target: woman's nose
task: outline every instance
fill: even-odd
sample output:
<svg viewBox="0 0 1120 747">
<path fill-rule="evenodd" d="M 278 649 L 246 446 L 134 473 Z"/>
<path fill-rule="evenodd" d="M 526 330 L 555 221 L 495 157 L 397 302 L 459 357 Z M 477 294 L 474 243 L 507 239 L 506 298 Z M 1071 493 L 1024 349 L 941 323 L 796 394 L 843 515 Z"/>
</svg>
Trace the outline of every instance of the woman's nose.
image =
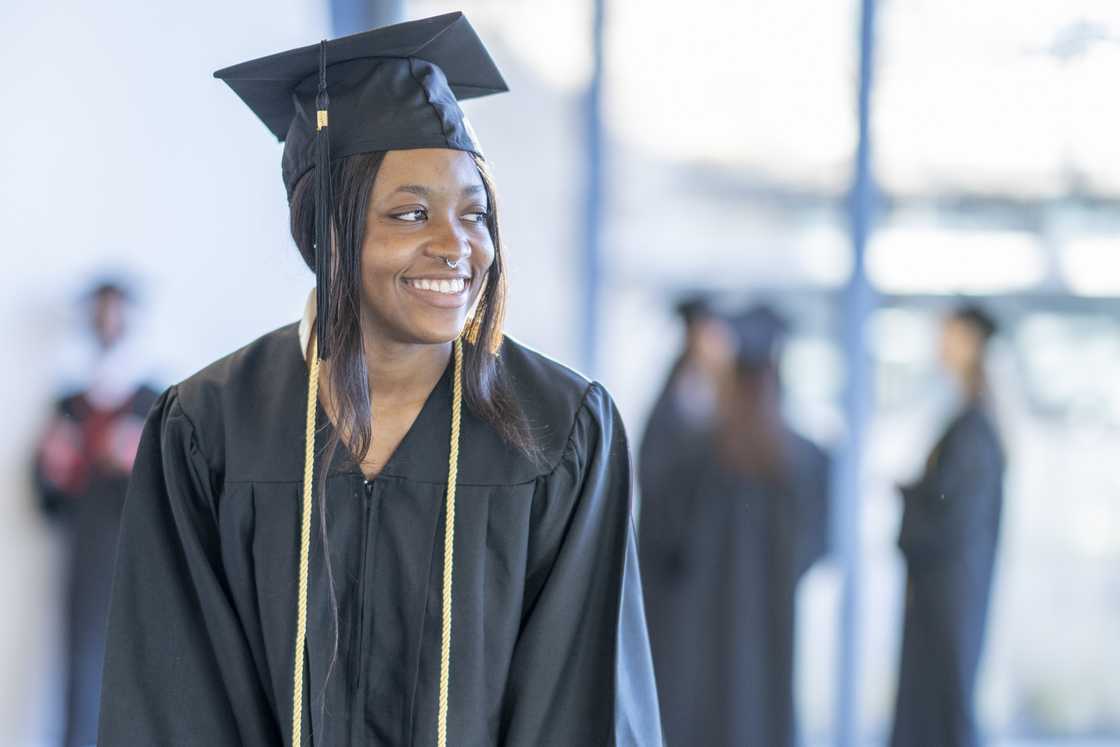
<svg viewBox="0 0 1120 747">
<path fill-rule="evenodd" d="M 456 221 L 442 221 L 438 229 L 438 233 L 430 245 L 433 254 L 440 259 L 445 261 L 451 266 L 455 266 L 461 263 L 470 256 L 471 252 L 470 236 Z"/>
</svg>

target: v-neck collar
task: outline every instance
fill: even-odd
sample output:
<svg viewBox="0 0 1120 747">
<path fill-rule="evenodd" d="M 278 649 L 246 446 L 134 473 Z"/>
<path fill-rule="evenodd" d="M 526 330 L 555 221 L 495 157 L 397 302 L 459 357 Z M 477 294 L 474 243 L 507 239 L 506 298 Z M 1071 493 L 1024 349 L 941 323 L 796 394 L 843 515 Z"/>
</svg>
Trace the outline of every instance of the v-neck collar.
<svg viewBox="0 0 1120 747">
<path fill-rule="evenodd" d="M 374 480 L 385 478 L 401 478 L 425 482 L 445 483 L 447 479 L 447 463 L 449 452 L 453 366 L 453 356 L 449 356 L 446 367 L 422 406 L 420 411 L 399 444 Z M 303 315 L 298 327 L 298 339 L 305 367 L 307 360 L 307 352 L 316 317 L 316 291 L 313 287 L 307 297 Z M 344 443 L 340 443 L 332 461 L 331 472 L 353 474 L 367 480 L 359 462 Z M 336 430 L 321 401 L 317 401 L 317 420 L 323 444 L 333 436 Z"/>
<path fill-rule="evenodd" d="M 369 481 L 387 478 L 402 478 L 422 482 L 445 483 L 447 478 L 447 462 L 449 455 L 452 383 L 452 366 L 450 361 L 425 401 L 419 413 L 376 477 L 368 478 L 361 469 L 359 462 L 346 445 L 341 441 L 332 463 L 331 471 L 349 473 Z M 317 404 L 317 416 L 324 443 L 335 434 L 336 429 L 319 400 Z"/>
</svg>

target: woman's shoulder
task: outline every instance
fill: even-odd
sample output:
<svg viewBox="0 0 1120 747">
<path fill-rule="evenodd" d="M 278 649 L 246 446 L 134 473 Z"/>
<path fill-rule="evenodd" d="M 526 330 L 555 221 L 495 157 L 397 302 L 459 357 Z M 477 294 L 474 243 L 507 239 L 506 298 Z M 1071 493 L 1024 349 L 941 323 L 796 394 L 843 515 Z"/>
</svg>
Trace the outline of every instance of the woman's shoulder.
<svg viewBox="0 0 1120 747">
<path fill-rule="evenodd" d="M 541 352 L 507 335 L 504 340 L 500 355 L 503 370 L 517 395 L 526 398 L 541 398 L 551 406 L 573 413 L 594 383 L 590 379 L 568 366 Z"/>
<path fill-rule="evenodd" d="M 213 467 L 223 468 L 231 451 L 249 450 L 258 451 L 274 439 L 299 426 L 299 417 L 304 411 L 306 379 L 299 347 L 297 325 L 289 324 L 263 335 L 246 345 L 204 367 L 172 387 L 169 393 L 174 403 L 194 429 L 205 454 Z"/>
<path fill-rule="evenodd" d="M 1003 461 L 1003 450 L 1002 441 L 994 420 L 986 406 L 980 403 L 973 403 L 962 411 L 949 427 L 945 440 L 955 455 L 982 455 L 986 460 Z"/>
<path fill-rule="evenodd" d="M 513 394 L 521 406 L 544 457 L 544 469 L 551 471 L 570 449 L 573 439 L 588 429 L 606 425 L 603 421 L 614 417 L 614 404 L 605 388 L 572 368 L 514 339 L 506 337 L 501 352 L 502 369 L 508 380 Z"/>
<path fill-rule="evenodd" d="M 230 406 L 255 407 L 261 398 L 274 396 L 291 388 L 302 372 L 297 364 L 301 362 L 298 344 L 297 324 L 288 324 L 265 334 L 253 341 L 202 368 L 176 385 L 179 398 L 186 412 L 200 418 L 225 411 Z"/>
</svg>

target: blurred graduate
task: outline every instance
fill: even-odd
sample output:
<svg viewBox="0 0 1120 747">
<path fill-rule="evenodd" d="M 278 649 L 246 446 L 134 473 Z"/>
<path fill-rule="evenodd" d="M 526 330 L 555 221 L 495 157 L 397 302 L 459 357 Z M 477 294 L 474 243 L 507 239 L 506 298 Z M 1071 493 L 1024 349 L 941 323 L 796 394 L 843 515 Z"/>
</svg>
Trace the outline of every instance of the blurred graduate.
<svg viewBox="0 0 1120 747">
<path fill-rule="evenodd" d="M 1005 455 L 991 411 L 986 370 L 986 352 L 997 327 L 993 318 L 979 307 L 960 306 L 944 320 L 941 338 L 941 359 L 960 395 L 960 408 L 938 440 L 918 481 L 901 487 L 904 509 L 898 542 L 907 563 L 904 628 L 892 747 L 970 747 L 981 743 L 975 716 L 975 686 L 982 649 L 1002 510 Z"/>
<path fill-rule="evenodd" d="M 794 602 L 798 580 L 827 547 L 829 458 L 819 448 L 793 431 L 782 418 L 779 362 L 789 325 L 771 309 L 760 305 L 730 320 L 733 355 L 719 381 L 719 395 L 706 429 L 689 431 L 689 446 L 643 449 L 640 542 L 644 586 L 666 741 L 669 746 L 785 747 L 795 742 L 793 695 Z M 687 422 L 651 419 L 647 443 L 662 438 L 651 429 L 689 429 Z M 658 471 L 672 472 L 671 481 L 660 477 Z"/>
<path fill-rule="evenodd" d="M 280 745 L 661 745 L 661 738 L 632 529 L 630 459 L 619 413 L 604 388 L 502 334 L 507 275 L 494 184 L 459 101 L 506 90 L 504 81 L 465 16 L 455 13 L 374 30 L 248 62 L 217 72 L 284 144 L 283 167 L 295 244 L 317 280 L 302 320 L 274 330 L 163 393 L 146 425 L 126 508 L 111 615 L 100 747 Z"/>
<path fill-rule="evenodd" d="M 652 493 L 672 496 L 688 489 L 694 478 L 685 465 L 694 465 L 698 456 L 694 450 L 704 448 L 704 439 L 711 431 L 719 402 L 719 394 L 733 356 L 733 342 L 728 324 L 714 309 L 709 298 L 698 292 L 681 299 L 676 306 L 676 314 L 685 329 L 681 352 L 673 363 L 647 420 L 639 451 L 640 484 L 644 498 L 641 504 L 662 502 L 647 497 Z"/>
<path fill-rule="evenodd" d="M 35 481 L 42 511 L 65 532 L 64 627 L 65 707 L 63 746 L 79 747 L 95 744 L 109 600 L 117 538 L 128 479 L 135 458 L 144 419 L 159 393 L 152 388 L 145 354 L 137 348 L 130 330 L 133 293 L 122 279 L 105 279 L 95 284 L 81 302 L 88 326 L 68 365 L 74 369 L 63 373 L 70 379 L 53 406 L 51 416 L 36 449 L 34 464 Z"/>
</svg>

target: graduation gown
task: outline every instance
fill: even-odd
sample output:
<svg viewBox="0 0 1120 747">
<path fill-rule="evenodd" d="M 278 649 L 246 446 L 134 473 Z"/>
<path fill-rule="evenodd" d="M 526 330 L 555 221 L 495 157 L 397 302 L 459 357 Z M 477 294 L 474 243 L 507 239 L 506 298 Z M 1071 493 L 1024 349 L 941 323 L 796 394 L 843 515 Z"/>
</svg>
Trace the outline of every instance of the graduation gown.
<svg viewBox="0 0 1120 747">
<path fill-rule="evenodd" d="M 146 416 L 159 393 L 141 383 L 132 394 L 111 408 L 97 408 L 80 392 L 62 397 L 55 406 L 55 423 L 65 422 L 79 438 L 73 445 L 76 451 L 66 467 L 52 466 L 45 452 L 51 450 L 50 435 L 40 446 L 35 463 L 34 474 L 41 510 L 53 520 L 57 520 L 65 537 L 64 619 L 65 659 L 65 733 L 63 745 L 75 747 L 93 744 L 96 738 L 99 698 L 114 561 L 119 525 L 128 482 L 127 464 L 106 467 L 99 463 L 103 449 L 115 448 L 123 461 L 130 446 L 134 449 L 136 444 L 121 430 L 134 432 L 135 424 Z"/>
<path fill-rule="evenodd" d="M 647 421 L 640 445 L 638 465 L 641 498 L 640 509 L 650 504 L 661 506 L 662 510 L 668 509 L 661 498 L 650 498 L 651 495 L 673 496 L 691 492 L 696 478 L 692 471 L 699 460 L 704 458 L 704 451 L 707 447 L 714 414 L 714 401 L 710 407 L 698 407 L 694 402 L 686 402 L 688 382 L 684 382 L 683 363 L 679 360 L 675 365 L 653 406 Z M 663 558 L 670 563 L 672 558 Z M 703 399 L 702 395 L 692 399 Z"/>
<path fill-rule="evenodd" d="M 294 324 L 267 335 L 163 393 L 147 423 L 125 511 L 111 616 L 99 746 L 158 745 L 221 747 L 289 744 L 307 372 Z M 464 408 L 457 494 L 448 743 L 459 745 L 660 745 L 660 731 L 631 518 L 631 477 L 626 438 L 617 411 L 604 388 L 507 339 L 500 359 L 544 452 L 544 464 L 535 464 L 506 445 L 492 428 Z M 326 527 L 335 601 L 325 565 L 318 507 L 313 522 L 303 725 L 305 745 L 434 745 L 437 725 L 444 520 L 452 378 L 450 365 L 379 477 L 365 481 L 353 458 L 341 446 L 326 482 Z M 331 427 L 320 406 L 319 421 L 326 437 Z"/>
<path fill-rule="evenodd" d="M 642 450 L 642 505 L 640 525 L 640 549 L 650 633 L 667 746 L 786 747 L 794 742 L 793 673 L 794 606 L 796 585 L 803 572 L 824 553 L 827 534 L 828 458 L 816 445 L 787 431 L 789 474 L 785 487 L 730 471 L 717 461 L 714 436 L 673 427 L 670 404 L 658 403 Z"/>
<path fill-rule="evenodd" d="M 994 426 L 982 408 L 974 403 L 954 419 L 935 447 L 920 481 L 902 488 L 904 508 L 899 541 L 908 569 L 902 648 L 892 747 L 969 747 L 980 744 L 974 710 L 974 691 L 984 635 L 1003 499 L 1004 453 Z"/>
</svg>

